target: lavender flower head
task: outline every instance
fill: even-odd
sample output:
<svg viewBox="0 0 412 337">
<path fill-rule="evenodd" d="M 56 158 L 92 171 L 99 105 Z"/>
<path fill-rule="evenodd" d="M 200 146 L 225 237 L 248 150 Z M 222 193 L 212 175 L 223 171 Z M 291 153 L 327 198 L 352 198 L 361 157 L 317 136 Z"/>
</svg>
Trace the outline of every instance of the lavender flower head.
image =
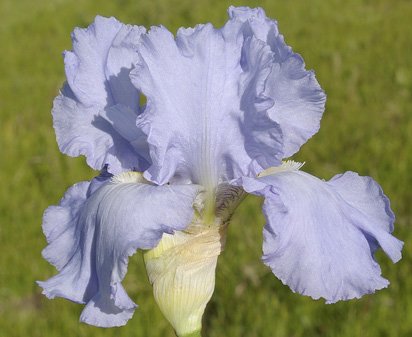
<svg viewBox="0 0 412 337">
<path fill-rule="evenodd" d="M 301 164 L 285 159 L 295 154 L 304 143 L 318 131 L 326 98 L 312 71 L 307 71 L 302 58 L 286 45 L 275 21 L 268 19 L 262 9 L 229 7 L 229 21 L 219 30 L 208 24 L 179 29 L 175 37 L 164 27 L 152 27 L 149 31 L 139 26 L 125 25 L 113 18 L 96 17 L 95 22 L 86 29 L 76 29 L 72 35 L 73 51 L 65 52 L 64 59 L 67 81 L 53 105 L 53 120 L 60 151 L 71 156 L 84 155 L 90 168 L 101 170 L 100 175 L 88 182 L 81 182 L 69 188 L 59 205 L 49 207 L 44 214 L 43 227 L 48 243 L 43 256 L 59 270 L 57 275 L 39 284 L 48 298 L 61 297 L 86 305 L 81 315 L 81 321 L 101 327 L 123 326 L 132 317 L 136 305 L 128 296 L 121 283 L 127 271 L 128 257 L 139 249 L 143 251 L 147 270 L 157 303 L 179 336 L 200 336 L 201 320 L 206 305 L 213 293 L 217 258 L 224 248 L 227 227 L 235 209 L 248 193 L 264 197 L 263 210 L 266 220 L 264 229 L 263 261 L 281 281 L 295 292 L 331 303 L 356 298 L 386 287 L 389 283 L 383 276 L 373 254 L 380 247 L 393 262 L 400 260 L 403 243 L 392 236 L 394 215 L 380 186 L 371 178 L 350 171 L 324 181 L 302 171 Z M 140 105 L 140 95 L 147 97 L 147 105 Z"/>
</svg>

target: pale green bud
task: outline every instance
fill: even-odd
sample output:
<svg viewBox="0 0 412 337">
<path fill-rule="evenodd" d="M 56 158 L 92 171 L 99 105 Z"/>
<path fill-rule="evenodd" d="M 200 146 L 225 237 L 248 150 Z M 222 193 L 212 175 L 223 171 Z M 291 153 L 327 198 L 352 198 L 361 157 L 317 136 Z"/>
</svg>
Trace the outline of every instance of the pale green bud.
<svg viewBox="0 0 412 337">
<path fill-rule="evenodd" d="M 215 282 L 215 273 L 218 257 L 224 248 L 227 227 L 229 219 L 235 208 L 244 196 L 242 189 L 224 185 L 217 190 L 213 222 L 210 221 L 210 215 L 203 214 L 203 210 L 210 212 L 210 207 L 203 207 L 211 201 L 205 200 L 205 196 L 210 196 L 210 193 L 201 194 L 196 201 L 194 206 L 197 212 L 190 226 L 184 231 L 176 232 L 172 235 L 164 234 L 158 246 L 144 254 L 144 258 L 149 279 L 153 287 L 155 299 L 164 315 L 174 328 L 178 336 L 200 336 L 202 317 L 206 306 L 214 292 Z"/>
</svg>

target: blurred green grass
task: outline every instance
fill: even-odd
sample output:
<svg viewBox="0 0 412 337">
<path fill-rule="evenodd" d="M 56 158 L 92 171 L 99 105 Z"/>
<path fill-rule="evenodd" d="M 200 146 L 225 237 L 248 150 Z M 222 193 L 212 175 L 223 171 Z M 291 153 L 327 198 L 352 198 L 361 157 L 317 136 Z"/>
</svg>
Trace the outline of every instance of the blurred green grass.
<svg viewBox="0 0 412 337">
<path fill-rule="evenodd" d="M 83 158 L 68 158 L 58 151 L 51 123 L 51 103 L 64 79 L 61 51 L 71 48 L 70 33 L 75 26 L 88 26 L 96 14 L 116 17 L 124 22 L 148 26 L 162 24 L 174 31 L 180 26 L 191 26 L 201 22 L 210 22 L 220 27 L 226 20 L 226 9 L 229 4 L 239 5 L 262 6 L 269 16 L 277 19 L 287 42 L 304 57 L 308 67 L 315 69 L 319 81 L 328 95 L 327 107 L 320 131 L 300 152 L 295 159 L 306 162 L 305 171 L 327 179 L 344 170 L 353 170 L 378 180 L 391 200 L 397 217 L 396 236 L 405 241 L 404 258 L 394 266 L 382 254 L 378 254 L 384 274 L 392 283 L 389 288 L 359 300 L 329 305 L 294 294 L 278 280 L 260 263 L 262 218 L 259 199 L 250 197 L 237 211 L 230 228 L 227 246 L 219 261 L 215 293 L 208 307 L 204 320 L 204 336 L 293 337 L 305 336 L 352 337 L 387 337 L 412 336 L 412 322 L 411 233 L 412 170 L 412 2 L 407 0 L 289 1 L 225 1 L 158 0 L 80 1 L 54 0 L 50 1 L 4 0 L 0 3 L 0 42 L 1 50 L 0 75 L 0 180 L 2 184 L 0 191 L 0 337 L 35 336 L 47 337 L 56 336 L 175 336 L 155 305 L 139 253 L 131 259 L 125 286 L 140 306 L 126 328 L 100 329 L 77 323 L 82 306 L 60 299 L 49 301 L 42 296 L 34 281 L 52 276 L 56 271 L 39 256 L 45 243 L 40 227 L 43 210 L 49 205 L 57 203 L 66 188 L 78 181 L 91 178 L 95 173 L 86 166 Z"/>
</svg>

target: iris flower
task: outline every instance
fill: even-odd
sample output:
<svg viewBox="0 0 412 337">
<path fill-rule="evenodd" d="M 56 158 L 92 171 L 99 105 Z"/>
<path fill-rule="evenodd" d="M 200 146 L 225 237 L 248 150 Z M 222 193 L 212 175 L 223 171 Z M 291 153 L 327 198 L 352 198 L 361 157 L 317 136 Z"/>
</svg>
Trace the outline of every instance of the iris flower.
<svg viewBox="0 0 412 337">
<path fill-rule="evenodd" d="M 65 52 L 64 59 L 67 81 L 53 105 L 53 120 L 60 151 L 71 156 L 84 155 L 90 167 L 102 172 L 90 182 L 81 182 L 69 188 L 59 205 L 49 207 L 44 214 L 43 227 L 48 243 L 42 255 L 60 271 L 56 276 L 39 283 L 48 298 L 62 297 L 85 305 L 80 320 L 89 324 L 103 327 L 122 326 L 132 317 L 136 304 L 130 299 L 121 283 L 127 271 L 128 257 L 142 249 L 148 275 L 161 311 L 173 326 L 178 336 L 200 336 L 201 320 L 206 305 L 213 293 L 217 258 L 224 248 L 229 221 L 235 209 L 248 193 L 264 197 L 263 210 L 266 220 L 263 232 L 263 261 L 281 281 L 295 292 L 331 303 L 360 297 L 388 286 L 373 255 L 380 247 L 394 263 L 401 258 L 402 242 L 392 236 L 394 217 L 388 199 L 374 179 L 349 172 L 337 175 L 327 182 L 301 171 L 301 164 L 286 160 L 318 131 L 326 98 L 312 71 L 306 71 L 303 59 L 286 44 L 275 22 L 267 17 L 261 8 L 230 7 L 228 22 L 219 30 L 208 24 L 179 29 L 175 36 L 162 26 L 152 27 L 148 32 L 144 27 L 125 25 L 113 18 L 98 17 L 87 29 L 76 29 L 72 34 L 73 50 Z M 139 104 L 141 95 L 146 97 L 146 105 Z"/>
</svg>

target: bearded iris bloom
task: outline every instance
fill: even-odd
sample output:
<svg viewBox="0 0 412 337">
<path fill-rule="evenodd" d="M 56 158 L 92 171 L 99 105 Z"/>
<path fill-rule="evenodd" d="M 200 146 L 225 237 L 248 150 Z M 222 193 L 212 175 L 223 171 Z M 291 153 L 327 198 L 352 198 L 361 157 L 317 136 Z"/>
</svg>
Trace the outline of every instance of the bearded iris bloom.
<svg viewBox="0 0 412 337">
<path fill-rule="evenodd" d="M 179 29 L 175 38 L 165 27 L 152 27 L 148 32 L 144 27 L 125 25 L 113 18 L 98 17 L 88 29 L 76 29 L 73 34 L 73 50 L 64 54 L 67 82 L 54 102 L 53 119 L 58 143 L 62 152 L 71 156 L 85 155 L 89 167 L 102 171 L 93 181 L 79 183 L 69 188 L 59 205 L 49 207 L 44 213 L 43 228 L 49 244 L 43 252 L 44 257 L 58 269 L 58 275 L 39 283 L 48 298 L 61 297 L 86 305 L 81 315 L 81 321 L 101 327 L 123 326 L 132 316 L 137 305 L 130 299 L 121 283 L 127 271 L 128 256 L 143 249 L 147 272 L 160 308 L 179 336 L 200 336 L 201 320 L 205 307 L 213 293 L 217 258 L 225 246 L 227 226 L 235 209 L 248 193 L 264 197 L 263 210 L 266 220 L 264 229 L 263 261 L 281 281 L 295 292 L 331 303 L 357 298 L 385 287 L 390 283 L 381 276 L 381 270 L 373 256 L 379 247 L 396 263 L 401 257 L 402 242 L 392 236 L 394 217 L 387 198 L 378 184 L 371 178 L 348 172 L 324 181 L 302 171 L 301 164 L 286 159 L 296 153 L 302 145 L 318 131 L 326 98 L 312 71 L 307 71 L 302 58 L 286 45 L 275 21 L 268 19 L 262 9 L 229 7 L 229 21 L 219 30 L 208 24 Z M 140 104 L 140 94 L 148 100 L 144 106 Z"/>
</svg>

